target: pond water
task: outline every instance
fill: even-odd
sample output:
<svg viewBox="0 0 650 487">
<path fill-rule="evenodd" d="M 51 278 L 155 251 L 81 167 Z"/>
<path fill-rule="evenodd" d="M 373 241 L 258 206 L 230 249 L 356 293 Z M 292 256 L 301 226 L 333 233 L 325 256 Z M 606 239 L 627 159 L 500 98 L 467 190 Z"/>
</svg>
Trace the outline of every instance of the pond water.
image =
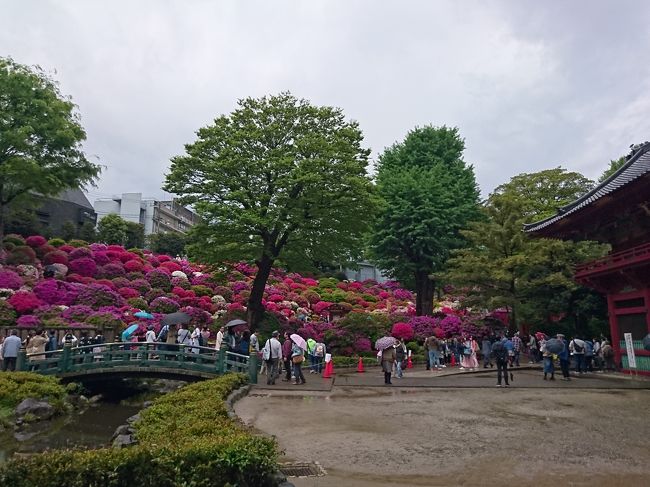
<svg viewBox="0 0 650 487">
<path fill-rule="evenodd" d="M 80 412 L 76 411 L 68 415 L 56 418 L 50 421 L 44 421 L 30 426 L 19 434 L 23 436 L 19 441 L 11 430 L 0 434 L 0 462 L 4 462 L 14 454 L 41 452 L 50 449 L 70 448 L 75 447 L 94 448 L 107 445 L 117 427 L 126 423 L 127 419 L 140 411 L 145 400 L 149 400 L 160 393 L 149 391 L 143 391 L 142 387 L 135 387 L 128 385 L 111 383 L 111 385 L 93 386 L 92 394 L 100 392 L 105 396 L 104 400 Z"/>
</svg>

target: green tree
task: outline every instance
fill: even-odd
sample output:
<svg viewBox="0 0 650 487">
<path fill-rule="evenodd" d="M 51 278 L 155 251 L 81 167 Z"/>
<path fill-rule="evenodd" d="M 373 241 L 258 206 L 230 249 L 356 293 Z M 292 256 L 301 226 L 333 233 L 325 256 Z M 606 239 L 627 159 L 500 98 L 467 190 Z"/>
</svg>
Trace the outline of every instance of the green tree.
<svg viewBox="0 0 650 487">
<path fill-rule="evenodd" d="M 229 115 L 223 115 L 197 132 L 198 140 L 186 146 L 186 155 L 173 158 L 170 171 L 166 178 L 165 190 L 180 195 L 183 203 L 192 204 L 203 221 L 191 229 L 192 242 L 187 249 L 191 256 L 209 263 L 220 263 L 225 261 L 254 260 L 258 269 L 252 286 L 247 315 L 250 326 L 255 327 L 263 316 L 262 296 L 272 267 L 277 260 L 287 257 L 315 261 L 348 261 L 363 248 L 362 239 L 373 209 L 372 184 L 366 173 L 369 151 L 362 147 L 362 134 L 356 122 L 348 122 L 339 108 L 315 106 L 288 93 L 275 96 L 239 100 L 237 109 Z"/>
<path fill-rule="evenodd" d="M 185 248 L 187 241 L 185 235 L 173 232 L 166 232 L 164 233 L 153 234 L 148 236 L 148 243 L 150 250 L 156 253 L 174 256 L 181 256 L 185 255 Z"/>
<path fill-rule="evenodd" d="M 627 156 L 623 156 L 615 160 L 611 160 L 608 167 L 598 179 L 598 183 L 602 183 L 619 169 L 627 162 Z"/>
<path fill-rule="evenodd" d="M 77 229 L 75 224 L 71 221 L 65 221 L 62 225 L 60 234 L 61 238 L 67 241 L 71 240 L 77 237 Z"/>
<path fill-rule="evenodd" d="M 36 195 L 53 196 L 65 189 L 77 187 L 94 182 L 100 172 L 100 167 L 88 161 L 82 150 L 82 144 L 86 136 L 72 102 L 60 93 L 58 85 L 39 68 L 32 68 L 18 64 L 9 58 L 0 58 L 0 239 L 3 235 L 5 212 L 9 206 L 19 207 L 33 204 Z"/>
<path fill-rule="evenodd" d="M 577 173 L 570 173 L 558 168 L 549 171 L 515 176 L 509 183 L 499 186 L 483 205 L 483 220 L 471 223 L 463 233 L 469 243 L 467 247 L 457 251 L 451 260 L 447 277 L 450 281 L 467 289 L 469 303 L 492 309 L 504 307 L 509 310 L 513 327 L 523 323 L 544 324 L 547 330 L 557 316 L 572 315 L 578 321 L 585 322 L 588 316 L 583 307 L 590 300 L 599 301 L 593 293 L 578 285 L 573 278 L 574 265 L 602 256 L 607 248 L 592 242 L 575 242 L 534 238 L 522 232 L 523 222 L 540 220 L 554 206 L 563 206 L 574 200 L 576 196 L 587 192 L 594 184 Z"/>
<path fill-rule="evenodd" d="M 411 130 L 403 142 L 391 146 L 380 156 L 377 171 L 377 186 L 381 204 L 379 214 L 375 220 L 370 240 L 370 254 L 373 261 L 391 276 L 415 289 L 417 294 L 416 311 L 417 315 L 431 315 L 435 285 L 435 275 L 443 270 L 451 250 L 462 246 L 464 241 L 460 233 L 467 223 L 478 216 L 478 201 L 479 195 L 472 166 L 463 161 L 464 142 L 456 128 L 428 126 Z"/>
<path fill-rule="evenodd" d="M 97 234 L 96 230 L 95 225 L 84 221 L 79 229 L 78 233 L 78 237 L 83 240 L 90 243 L 97 241 Z"/>
<path fill-rule="evenodd" d="M 100 220 L 97 226 L 97 241 L 109 244 L 125 245 L 127 238 L 128 225 L 126 221 L 116 214 L 108 214 Z"/>
<path fill-rule="evenodd" d="M 143 248 L 145 244 L 145 233 L 144 224 L 126 221 L 126 236 L 124 246 L 127 248 Z"/>
<path fill-rule="evenodd" d="M 522 217 L 529 223 L 540 220 L 556 214 L 559 208 L 575 200 L 593 188 L 595 183 L 577 172 L 569 172 L 560 167 L 532 173 L 527 173 L 514 176 L 509 182 L 499 186 L 495 189 L 494 194 L 508 194 L 512 197 L 518 199 L 521 205 Z"/>
</svg>

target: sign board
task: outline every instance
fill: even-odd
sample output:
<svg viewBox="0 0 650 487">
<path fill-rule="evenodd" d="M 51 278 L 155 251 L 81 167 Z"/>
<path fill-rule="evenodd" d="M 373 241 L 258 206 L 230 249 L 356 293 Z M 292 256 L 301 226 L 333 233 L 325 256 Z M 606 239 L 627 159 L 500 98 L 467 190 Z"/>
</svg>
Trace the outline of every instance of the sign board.
<svg viewBox="0 0 650 487">
<path fill-rule="evenodd" d="M 629 368 L 632 369 L 632 368 L 636 369 L 637 368 L 634 350 L 633 342 L 631 333 L 624 333 L 624 337 L 626 345 L 626 351 L 628 359 Z"/>
</svg>

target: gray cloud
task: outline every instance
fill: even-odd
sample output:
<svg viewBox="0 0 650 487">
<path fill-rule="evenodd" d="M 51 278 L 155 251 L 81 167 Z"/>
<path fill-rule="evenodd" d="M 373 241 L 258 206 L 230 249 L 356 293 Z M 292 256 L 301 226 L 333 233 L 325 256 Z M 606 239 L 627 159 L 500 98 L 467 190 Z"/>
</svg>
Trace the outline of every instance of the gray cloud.
<svg viewBox="0 0 650 487">
<path fill-rule="evenodd" d="M 88 133 L 87 150 L 107 166 L 97 189 L 90 189 L 91 198 L 136 190 L 152 196 L 162 196 L 161 186 L 171 156 L 182 153 L 184 144 L 193 140 L 195 130 L 234 108 L 237 99 L 288 90 L 315 103 L 339 106 L 360 123 L 375 156 L 415 126 L 429 123 L 459 126 L 467 144 L 466 159 L 473 163 L 484 195 L 515 174 L 563 165 L 595 179 L 611 160 L 626 152 L 629 144 L 650 138 L 650 93 L 645 55 L 649 50 L 650 3 L 642 1 L 407 1 L 221 1 L 0 1 L 5 25 L 0 32 L 0 55 L 10 55 L 20 62 L 41 65 L 60 81 L 62 91 L 75 99 Z"/>
</svg>

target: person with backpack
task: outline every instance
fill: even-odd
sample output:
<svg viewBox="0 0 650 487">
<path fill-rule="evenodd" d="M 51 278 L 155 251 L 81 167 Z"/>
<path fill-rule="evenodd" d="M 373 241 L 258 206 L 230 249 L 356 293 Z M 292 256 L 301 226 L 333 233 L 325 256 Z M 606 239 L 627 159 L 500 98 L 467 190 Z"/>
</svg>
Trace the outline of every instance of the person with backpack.
<svg viewBox="0 0 650 487">
<path fill-rule="evenodd" d="M 586 372 L 584 371 L 585 365 L 585 342 L 577 336 L 569 343 L 569 351 L 573 356 L 575 360 L 575 372 L 578 374 L 582 374 Z"/>
<path fill-rule="evenodd" d="M 161 328 L 155 341 L 161 343 L 166 343 L 169 333 L 169 325 L 165 324 Z M 167 346 L 162 344 L 158 346 L 159 350 L 163 351 L 167 350 Z"/>
<path fill-rule="evenodd" d="M 553 354 L 546 349 L 546 345 L 545 341 L 542 349 L 543 361 L 543 374 L 544 372 L 543 380 L 548 380 L 547 376 L 550 374 L 550 380 L 555 380 L 554 375 L 554 369 Z"/>
<path fill-rule="evenodd" d="M 316 342 L 314 349 L 314 356 L 316 359 L 315 369 L 317 374 L 322 373 L 325 356 L 327 350 L 325 344 L 321 342 Z"/>
<path fill-rule="evenodd" d="M 262 350 L 262 359 L 267 365 L 267 385 L 275 385 L 275 381 L 279 374 L 279 363 L 282 356 L 282 347 L 278 339 L 279 335 L 279 331 L 273 331 L 271 337 L 266 342 Z"/>
<path fill-rule="evenodd" d="M 615 355 L 614 350 L 607 340 L 603 340 L 601 348 L 601 351 L 604 362 L 604 366 L 605 370 L 610 371 L 616 371 L 615 359 Z"/>
<path fill-rule="evenodd" d="M 557 334 L 556 338 L 562 341 L 564 345 L 563 351 L 558 354 L 561 370 L 563 376 L 561 380 L 570 381 L 569 364 L 570 364 L 569 357 L 569 345 L 563 334 Z"/>
<path fill-rule="evenodd" d="M 502 387 L 502 377 L 505 383 L 505 387 L 509 387 L 508 370 L 508 364 L 509 360 L 508 351 L 505 345 L 506 339 L 504 336 L 502 339 L 492 344 L 491 351 L 496 363 L 497 369 L 497 387 Z"/>
</svg>

